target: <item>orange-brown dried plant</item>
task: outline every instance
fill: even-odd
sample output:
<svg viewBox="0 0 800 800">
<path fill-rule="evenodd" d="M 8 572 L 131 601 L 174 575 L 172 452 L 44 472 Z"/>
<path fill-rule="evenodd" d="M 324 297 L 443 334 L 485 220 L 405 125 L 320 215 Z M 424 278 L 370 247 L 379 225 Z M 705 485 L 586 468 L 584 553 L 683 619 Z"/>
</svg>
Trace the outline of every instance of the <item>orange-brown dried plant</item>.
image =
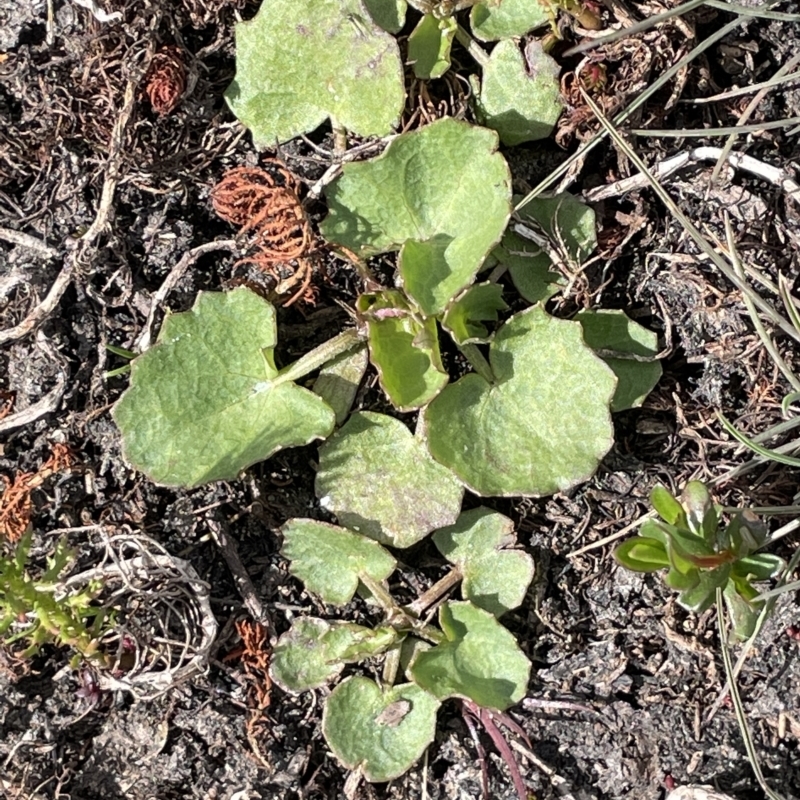
<svg viewBox="0 0 800 800">
<path fill-rule="evenodd" d="M 241 620 L 235 623 L 236 629 L 242 640 L 242 647 L 234 655 L 240 656 L 242 666 L 248 685 L 248 717 L 246 725 L 247 737 L 256 754 L 266 765 L 268 762 L 261 750 L 259 742 L 268 731 L 267 711 L 271 700 L 271 681 L 269 674 L 270 653 L 268 642 L 268 629 L 260 623 Z"/>
<path fill-rule="evenodd" d="M 186 70 L 182 60 L 180 49 L 174 45 L 167 45 L 153 56 L 146 79 L 145 92 L 154 111 L 160 116 L 165 116 L 171 113 L 178 105 L 186 88 Z"/>
<path fill-rule="evenodd" d="M 32 512 L 31 492 L 43 484 L 45 480 L 53 474 L 69 468 L 73 462 L 69 449 L 65 445 L 55 444 L 51 456 L 36 473 L 18 473 L 12 481 L 5 476 L 0 475 L 0 484 L 3 490 L 0 500 L 0 540 L 6 540 L 13 543 L 18 542 L 26 531 L 30 523 Z"/>
<path fill-rule="evenodd" d="M 275 289 L 277 294 L 285 294 L 299 286 L 285 305 L 289 305 L 302 297 L 308 298 L 313 265 L 310 257 L 313 246 L 313 237 L 309 220 L 299 200 L 296 180 L 291 173 L 275 161 L 270 161 L 273 172 L 260 168 L 240 167 L 229 170 L 211 192 L 211 199 L 215 212 L 223 219 L 241 227 L 241 233 L 251 235 L 254 252 L 237 263 L 252 263 L 281 281 Z M 282 277 L 279 267 L 288 267 L 291 261 L 296 263 L 287 279 Z"/>
</svg>

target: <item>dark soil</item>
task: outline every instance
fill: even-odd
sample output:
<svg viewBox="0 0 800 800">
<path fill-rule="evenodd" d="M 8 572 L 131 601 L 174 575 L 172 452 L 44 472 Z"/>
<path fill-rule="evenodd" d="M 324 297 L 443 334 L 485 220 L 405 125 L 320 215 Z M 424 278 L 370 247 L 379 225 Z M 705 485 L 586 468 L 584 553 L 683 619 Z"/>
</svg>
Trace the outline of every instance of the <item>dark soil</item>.
<svg viewBox="0 0 800 800">
<path fill-rule="evenodd" d="M 315 447 L 282 452 L 236 481 L 185 492 L 158 488 L 124 464 L 110 409 L 129 379 L 103 376 L 126 362 L 106 347 L 133 348 L 144 330 L 153 294 L 189 249 L 236 233 L 212 212 L 208 192 L 228 168 L 263 161 L 221 97 L 234 72 L 233 24 L 237 13 L 252 17 L 255 8 L 232 0 L 105 0 L 101 5 L 121 18 L 104 23 L 70 0 L 0 0 L 0 330 L 10 330 L 43 301 L 60 272 L 70 270 L 64 296 L 29 331 L 0 345 L 0 403 L 27 418 L 0 433 L 0 472 L 9 478 L 41 468 L 57 443 L 69 446 L 74 464 L 32 491 L 35 552 L 40 567 L 58 532 L 67 529 L 85 559 L 91 529 L 142 531 L 188 562 L 209 585 L 219 633 L 207 672 L 147 703 L 120 691 L 81 698 L 82 673 L 69 670 L 67 652 L 49 647 L 24 665 L 7 649 L 0 662 L 0 794 L 10 798 L 182 798 L 342 798 L 346 774 L 329 754 L 320 733 L 321 693 L 291 697 L 273 688 L 266 724 L 248 736 L 248 686 L 235 652 L 240 644 L 232 623 L 248 614 L 212 532 L 222 524 L 234 541 L 277 635 L 301 612 L 326 615 L 288 574 L 276 529 L 291 516 L 323 515 L 313 495 Z M 707 783 L 742 800 L 761 797 L 730 704 L 710 713 L 725 684 L 714 613 L 694 616 L 683 611 L 658 577 L 633 574 L 615 565 L 612 544 L 583 548 L 622 530 L 649 509 L 646 497 L 657 481 L 676 488 L 691 478 L 710 480 L 748 459 L 718 425 L 720 410 L 752 436 L 781 419 L 780 402 L 789 389 L 761 344 L 737 291 L 713 270 L 649 190 L 599 202 L 601 253 L 551 310 L 565 316 L 586 305 L 623 309 L 662 336 L 664 377 L 642 408 L 617 415 L 616 443 L 595 477 L 572 493 L 534 501 L 488 501 L 516 521 L 520 540 L 536 559 L 537 572 L 528 603 L 504 619 L 534 664 L 528 699 L 510 713 L 528 733 L 541 766 L 519 756 L 531 797 L 657 799 L 675 784 Z M 700 164 L 665 182 L 692 220 L 724 241 L 723 210 L 731 213 L 740 254 L 774 281 L 782 272 L 794 286 L 800 274 L 800 213 L 780 188 L 742 172 L 726 172 L 708 195 L 711 164 Z M 794 595 L 784 595 L 741 672 L 739 684 L 766 780 L 785 797 L 800 795 L 800 643 L 784 631 L 800 621 Z M 696 128 L 734 124 L 753 94 L 701 106 L 682 102 L 766 80 L 800 48 L 798 23 L 753 19 L 694 61 L 677 87 L 681 103 L 659 95 L 640 114 L 633 127 Z M 479 798 L 482 774 L 475 744 L 454 703 L 449 703 L 426 761 L 389 786 L 358 787 L 358 798 Z M 729 20 L 730 14 L 706 9 L 636 39 L 644 45 L 610 47 L 606 63 L 621 96 L 632 97 L 703 37 Z M 359 288 L 355 275 L 334 263 L 314 276 L 314 302 L 297 303 L 279 312 L 286 362 L 349 322 L 336 300 L 352 303 Z M 188 309 L 199 291 L 255 281 L 268 293 L 275 282 L 235 263 L 241 255 L 228 249 L 203 255 L 187 269 L 157 314 Z M 762 466 L 718 487 L 719 501 L 731 506 L 791 505 L 797 474 L 787 466 Z M 149 62 L 165 45 L 175 45 L 188 74 L 180 106 L 160 117 L 142 89 Z M 783 128 L 739 137 L 735 148 L 791 172 L 800 158 L 800 139 Z M 308 185 L 330 166 L 331 135 L 323 129 L 277 154 Z M 507 152 L 519 192 L 534 185 L 564 158 L 565 151 L 551 141 Z M 570 190 L 578 194 L 636 172 L 613 147 L 594 149 Z M 749 121 L 759 122 L 800 116 L 800 88 L 791 84 L 769 91 Z M 638 150 L 650 163 L 701 144 L 722 145 L 717 139 L 636 139 Z M 509 775 L 486 741 L 491 798 L 515 797 Z M 423 584 L 441 575 L 424 545 L 404 558 Z M 574 109 L 558 139 L 569 151 L 594 126 Z M 777 335 L 778 348 L 797 372 L 798 356 L 790 341 Z M 799 542 L 795 533 L 774 549 L 787 558 Z M 371 404 L 378 394 L 370 383 L 359 402 Z M 318 202 L 308 209 L 316 222 L 325 210 Z M 797 14 L 798 3 L 782 3 L 779 10 Z M 662 10 L 648 5 L 637 17 Z"/>
</svg>

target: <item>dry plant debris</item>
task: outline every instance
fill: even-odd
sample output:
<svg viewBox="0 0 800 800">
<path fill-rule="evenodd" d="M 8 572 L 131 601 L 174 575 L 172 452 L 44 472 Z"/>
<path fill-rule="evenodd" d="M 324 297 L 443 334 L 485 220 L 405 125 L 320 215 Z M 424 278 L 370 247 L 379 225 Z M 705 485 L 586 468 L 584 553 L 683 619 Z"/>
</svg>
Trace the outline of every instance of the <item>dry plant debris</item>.
<svg viewBox="0 0 800 800">
<path fill-rule="evenodd" d="M 240 657 L 248 687 L 247 698 L 248 716 L 246 724 L 247 737 L 255 753 L 265 766 L 270 766 L 258 743 L 266 731 L 268 723 L 267 713 L 271 700 L 271 680 L 269 676 L 269 660 L 268 629 L 260 623 L 241 620 L 235 623 L 236 629 L 242 640 L 242 646 L 228 657 Z"/>
<path fill-rule="evenodd" d="M 155 113 L 162 117 L 169 115 L 178 105 L 186 88 L 186 70 L 181 57 L 180 49 L 174 45 L 168 45 L 155 54 L 151 62 L 146 80 L 145 93 Z"/>
<path fill-rule="evenodd" d="M 10 414 L 13 408 L 15 400 L 15 396 L 13 392 L 4 390 L 0 390 L 0 421 Z"/>
<path fill-rule="evenodd" d="M 238 167 L 228 171 L 212 191 L 211 200 L 215 211 L 222 219 L 242 227 L 240 233 L 252 235 L 253 254 L 241 260 L 236 264 L 251 263 L 280 281 L 274 289 L 277 295 L 286 294 L 298 287 L 284 305 L 290 305 L 299 299 L 311 300 L 313 296 L 310 287 L 313 266 L 312 255 L 313 238 L 310 223 L 297 195 L 297 183 L 293 175 L 274 160 L 269 161 L 279 177 L 278 181 L 271 172 L 260 168 Z M 279 268 L 290 266 L 290 262 L 296 262 L 288 277 L 283 277 Z"/>
<path fill-rule="evenodd" d="M 36 473 L 18 473 L 12 482 L 8 477 L 0 475 L 0 483 L 3 487 L 3 492 L 0 498 L 0 538 L 13 543 L 18 542 L 29 526 L 32 513 L 31 492 L 43 484 L 46 479 L 56 473 L 67 469 L 73 464 L 73 458 L 67 445 L 57 444 L 52 447 L 52 454 Z"/>
</svg>

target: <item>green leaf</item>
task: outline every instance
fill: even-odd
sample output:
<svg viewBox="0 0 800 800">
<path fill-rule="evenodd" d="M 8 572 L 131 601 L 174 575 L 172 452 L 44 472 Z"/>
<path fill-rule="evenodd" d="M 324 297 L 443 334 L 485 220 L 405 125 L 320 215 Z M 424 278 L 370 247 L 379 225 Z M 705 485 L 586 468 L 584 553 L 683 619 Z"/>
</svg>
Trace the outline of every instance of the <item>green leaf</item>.
<svg viewBox="0 0 800 800">
<path fill-rule="evenodd" d="M 762 604 L 752 604 L 739 593 L 733 581 L 729 581 L 723 589 L 723 597 L 731 619 L 732 629 L 731 643 L 741 642 L 749 638 L 755 631 L 761 610 Z"/>
<path fill-rule="evenodd" d="M 681 493 L 680 502 L 686 514 L 687 524 L 691 532 L 702 538 L 709 546 L 713 546 L 716 540 L 716 536 L 718 519 L 711 495 L 703 482 L 695 480 L 688 482 Z"/>
<path fill-rule="evenodd" d="M 414 684 L 405 684 L 382 690 L 375 682 L 359 675 L 345 680 L 335 688 L 325 703 L 322 725 L 324 737 L 338 760 L 347 768 L 353 770 L 359 769 L 368 782 L 385 782 L 402 775 L 419 759 L 434 738 L 437 712 L 440 704 L 437 699 Z"/>
<path fill-rule="evenodd" d="M 341 426 L 349 414 L 369 362 L 369 355 L 366 347 L 357 347 L 343 353 L 325 364 L 321 369 L 313 387 L 314 393 L 321 397 L 334 411 L 337 426 Z"/>
<path fill-rule="evenodd" d="M 733 573 L 738 577 L 742 577 L 749 581 L 762 581 L 767 580 L 776 576 L 782 571 L 785 565 L 784 560 L 775 555 L 764 553 L 760 553 L 744 557 L 735 562 L 733 566 Z"/>
<path fill-rule="evenodd" d="M 651 492 L 650 497 L 650 502 L 654 509 L 664 521 L 671 525 L 686 525 L 686 518 L 684 509 L 674 496 L 662 485 L 656 485 Z"/>
<path fill-rule="evenodd" d="M 482 321 L 498 321 L 498 311 L 506 310 L 509 306 L 502 300 L 502 286 L 491 283 L 481 283 L 470 287 L 449 305 L 442 322 L 443 327 L 448 331 L 458 345 L 488 342 L 489 333 Z"/>
<path fill-rule="evenodd" d="M 700 570 L 698 577 L 698 582 L 692 588 L 682 591 L 678 597 L 678 603 L 689 612 L 701 613 L 710 607 L 715 601 L 717 588 L 722 588 L 727 584 L 730 573 L 730 565 L 725 565 L 712 570 Z"/>
<path fill-rule="evenodd" d="M 537 197 L 530 201 L 516 213 L 523 219 L 523 228 L 526 221 L 535 223 L 534 227 L 539 226 L 569 261 L 572 268 L 578 268 L 597 247 L 595 214 L 592 208 L 568 193 L 562 193 L 551 197 Z M 516 230 L 522 229 L 517 225 L 512 225 Z"/>
<path fill-rule="evenodd" d="M 488 354 L 496 380 L 493 386 L 474 372 L 447 386 L 423 412 L 429 449 L 435 459 L 451 469 L 471 490 L 481 495 L 540 496 L 566 490 L 591 476 L 614 440 L 609 405 L 617 381 L 609 368 L 584 345 L 579 324 L 553 318 L 537 305 L 510 318 L 497 332 Z"/>
<path fill-rule="evenodd" d="M 316 492 L 322 506 L 335 514 L 342 525 L 386 544 L 401 548 L 409 547 L 432 531 L 454 523 L 460 511 L 463 489 L 452 473 L 431 459 L 422 441 L 411 434 L 403 423 L 391 417 L 371 412 L 360 412 L 352 415 L 346 424 L 320 448 L 320 466 L 316 481 Z"/>
<path fill-rule="evenodd" d="M 649 538 L 635 537 L 619 545 L 613 555 L 621 565 L 633 571 L 646 573 L 653 572 L 670 566 L 669 558 L 665 547 L 662 543 Z"/>
<path fill-rule="evenodd" d="M 419 22 L 410 36 L 408 42 L 408 60 L 413 66 L 415 76 L 419 79 L 427 80 L 441 77 L 450 67 L 450 51 L 457 27 L 457 21 L 451 17 L 438 19 L 432 14 L 426 14 Z"/>
<path fill-rule="evenodd" d="M 386 31 L 390 33 L 398 33 L 404 25 L 407 6 L 406 0 L 364 0 L 364 4 L 373 20 L 378 25 Z"/>
<path fill-rule="evenodd" d="M 473 34 L 483 41 L 494 41 L 508 37 L 521 37 L 535 28 L 549 24 L 555 18 L 556 6 L 544 0 L 482 0 L 471 9 L 470 22 Z"/>
<path fill-rule="evenodd" d="M 440 608 L 439 620 L 447 641 L 417 655 L 410 669 L 415 682 L 441 700 L 452 697 L 466 697 L 483 707 L 501 711 L 520 701 L 526 694 L 531 664 L 517 644 L 514 636 L 499 623 L 491 613 L 478 608 L 470 602 L 447 602 Z"/>
<path fill-rule="evenodd" d="M 480 122 L 497 131 L 503 144 L 510 146 L 548 137 L 564 108 L 558 79 L 559 68 L 554 59 L 543 51 L 541 44 L 535 39 L 528 41 L 523 54 L 512 39 L 504 39 L 495 46 L 483 71 L 477 106 Z"/>
<path fill-rule="evenodd" d="M 504 235 L 500 245 L 493 250 L 491 255 L 494 260 L 506 266 L 516 289 L 523 298 L 532 304 L 546 301 L 566 285 L 566 280 L 560 273 L 551 271 L 552 262 L 548 254 L 532 242 L 509 229 Z"/>
<path fill-rule="evenodd" d="M 277 341 L 274 307 L 248 289 L 240 288 L 228 293 L 201 292 L 191 310 L 166 317 L 156 345 L 132 362 L 131 384 L 114 409 L 113 415 L 122 432 L 123 452 L 127 461 L 159 484 L 190 487 L 217 480 L 234 480 L 244 468 L 265 459 L 281 448 L 303 445 L 331 434 L 335 415 L 329 406 L 315 394 L 278 377 L 273 351 Z"/>
<path fill-rule="evenodd" d="M 496 133 L 445 117 L 422 129 L 398 136 L 381 156 L 369 161 L 344 164 L 342 177 L 325 189 L 330 211 L 320 228 L 325 237 L 363 256 L 400 250 L 400 271 L 405 290 L 428 317 L 442 313 L 451 299 L 472 282 L 484 258 L 500 238 L 510 215 L 510 175 L 505 160 L 496 150 Z"/>
<path fill-rule="evenodd" d="M 367 575 L 377 583 L 384 581 L 394 571 L 396 563 L 393 557 L 378 543 L 340 527 L 309 519 L 291 519 L 280 528 L 285 541 L 280 553 L 290 561 L 290 573 L 302 581 L 308 591 L 318 594 L 324 602 L 336 605 L 345 605 L 352 599 L 357 589 L 360 576 Z"/>
<path fill-rule="evenodd" d="M 611 310 L 588 311 L 580 311 L 575 318 L 583 327 L 585 342 L 594 349 L 601 351 L 600 355 L 618 377 L 618 383 L 612 406 L 614 412 L 641 406 L 644 400 L 660 379 L 662 372 L 661 365 L 654 360 L 659 351 L 657 335 L 627 317 L 623 311 Z M 637 360 L 631 356 L 652 360 Z"/>
<path fill-rule="evenodd" d="M 330 682 L 341 673 L 346 663 L 357 662 L 384 652 L 398 640 L 397 632 L 387 627 L 375 629 L 344 622 L 329 623 L 320 619 L 307 617 L 295 620 L 290 630 L 280 637 L 273 651 L 270 666 L 271 679 L 287 692 L 295 693 L 320 687 Z"/>
<path fill-rule="evenodd" d="M 426 404 L 442 390 L 450 379 L 441 362 L 436 321 L 432 318 L 421 318 L 410 310 L 401 293 L 391 290 L 375 295 L 362 295 L 357 302 L 367 321 L 370 359 L 378 371 L 381 386 L 394 406 L 401 411 L 415 410 Z"/>
<path fill-rule="evenodd" d="M 237 70 L 235 79 L 226 91 L 226 98 L 234 114 L 252 132 L 254 143 L 260 147 L 269 147 L 315 129 L 329 118 L 360 136 L 387 135 L 399 121 L 405 99 L 402 65 L 396 39 L 374 24 L 361 0 L 264 0 L 253 20 L 238 23 L 235 29 Z"/>
<path fill-rule="evenodd" d="M 522 604 L 534 572 L 534 565 L 532 557 L 521 550 L 511 549 L 517 544 L 513 521 L 503 515 L 486 508 L 481 507 L 461 514 L 455 525 L 436 532 L 433 537 L 436 546 L 449 562 L 459 566 L 463 577 L 461 587 L 462 597 L 497 617 Z"/>
</svg>

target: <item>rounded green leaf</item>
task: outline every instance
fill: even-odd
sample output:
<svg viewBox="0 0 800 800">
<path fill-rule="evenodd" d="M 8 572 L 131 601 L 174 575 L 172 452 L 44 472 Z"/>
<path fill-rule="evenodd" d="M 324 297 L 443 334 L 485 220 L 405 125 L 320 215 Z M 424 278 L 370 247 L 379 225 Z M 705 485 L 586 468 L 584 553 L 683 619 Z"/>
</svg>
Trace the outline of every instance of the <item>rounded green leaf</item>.
<svg viewBox="0 0 800 800">
<path fill-rule="evenodd" d="M 420 758 L 435 736 L 436 714 L 440 704 L 437 699 L 414 684 L 405 684 L 382 690 L 375 682 L 360 676 L 352 676 L 337 686 L 325 703 L 322 726 L 324 737 L 338 760 L 346 767 L 353 770 L 359 769 L 368 782 L 385 782 L 402 775 Z"/>
<path fill-rule="evenodd" d="M 535 38 L 526 45 L 524 55 L 513 40 L 505 39 L 495 46 L 483 71 L 479 98 L 477 103 L 479 116 L 482 123 L 497 131 L 503 144 L 511 146 L 549 136 L 563 109 L 558 77 L 559 69 L 555 61 L 543 51 L 540 43 Z"/>
<path fill-rule="evenodd" d="M 345 128 L 361 136 L 387 135 L 398 122 L 405 100 L 402 65 L 396 40 L 374 23 L 361 0 L 265 0 L 251 21 L 238 23 L 235 30 L 237 70 L 235 79 L 226 91 L 226 98 L 234 114 L 250 130 L 257 146 L 269 147 L 315 129 L 330 117 Z"/>
<path fill-rule="evenodd" d="M 193 487 L 210 481 L 235 479 L 244 468 L 265 459 L 281 448 L 303 445 L 332 432 L 335 417 L 330 407 L 316 395 L 288 381 L 280 380 L 272 355 L 277 340 L 274 307 L 247 288 L 240 288 L 228 293 L 201 292 L 191 310 L 166 317 L 156 345 L 132 362 L 131 384 L 112 412 L 121 431 L 125 460 L 155 481 L 164 485 Z"/>
<path fill-rule="evenodd" d="M 346 424 L 320 448 L 320 466 L 316 481 L 316 492 L 322 506 L 335 514 L 342 525 L 386 544 L 402 548 L 411 546 L 432 531 L 455 523 L 460 510 L 463 488 L 450 471 L 433 461 L 421 440 L 412 435 L 403 423 L 391 417 L 371 412 L 360 412 L 352 415 Z"/>
<path fill-rule="evenodd" d="M 436 546 L 449 562 L 460 566 L 463 578 L 461 586 L 462 596 L 478 607 L 488 611 L 497 617 L 521 604 L 534 575 L 534 564 L 531 556 L 520 550 L 511 549 L 516 543 L 513 521 L 503 515 L 486 508 L 481 507 L 461 514 L 455 525 L 436 532 L 433 537 Z"/>
<path fill-rule="evenodd" d="M 407 6 L 407 0 L 364 0 L 364 4 L 375 23 L 389 33 L 396 33 L 400 31 L 404 25 Z"/>
<path fill-rule="evenodd" d="M 369 363 L 369 355 L 366 347 L 357 347 L 341 354 L 327 363 L 321 368 L 313 387 L 314 393 L 321 397 L 334 411 L 337 426 L 342 425 L 349 415 L 359 387 Z"/>
<path fill-rule="evenodd" d="M 546 25 L 555 17 L 557 6 L 545 0 L 483 0 L 472 7 L 470 21 L 473 34 L 482 41 L 493 41 L 508 37 L 519 37 L 538 27 Z"/>
<path fill-rule="evenodd" d="M 417 78 L 426 80 L 440 77 L 450 68 L 450 52 L 452 43 L 457 27 L 457 21 L 451 17 L 438 19 L 432 14 L 425 14 L 409 37 L 408 44 L 408 60 L 413 65 L 414 73 Z"/>
<path fill-rule="evenodd" d="M 494 260 L 506 266 L 516 289 L 525 300 L 532 304 L 546 301 L 566 285 L 566 280 L 558 271 L 552 271 L 553 266 L 549 255 L 537 245 L 511 230 L 507 230 L 502 239 L 501 244 L 493 250 L 491 255 Z"/>
<path fill-rule="evenodd" d="M 344 605 L 352 599 L 358 587 L 360 576 L 366 575 L 379 584 L 394 571 L 396 563 L 393 557 L 376 542 L 340 527 L 309 519 L 291 519 L 280 528 L 285 541 L 280 553 L 290 561 L 290 573 L 302 581 L 308 591 L 318 594 L 324 602 L 336 605 Z"/>
<path fill-rule="evenodd" d="M 644 400 L 660 379 L 662 372 L 661 366 L 655 359 L 659 351 L 657 335 L 632 320 L 621 310 L 604 310 L 592 311 L 586 310 L 578 313 L 574 318 L 582 324 L 585 342 L 597 351 L 617 376 L 618 382 L 612 405 L 613 412 L 641 406 Z"/>
<path fill-rule="evenodd" d="M 553 244 L 557 245 L 574 268 L 578 268 L 597 247 L 595 211 L 589 206 L 566 192 L 550 197 L 537 197 L 530 201 L 517 212 L 524 223 L 528 219 L 533 221 L 545 231 Z M 519 225 L 513 225 L 516 230 L 523 230 Z"/>
<path fill-rule="evenodd" d="M 344 164 L 342 177 L 325 189 L 330 212 L 320 227 L 325 237 L 364 256 L 400 250 L 400 272 L 405 290 L 428 317 L 442 313 L 451 299 L 472 282 L 485 256 L 500 239 L 510 214 L 510 174 L 506 162 L 496 150 L 498 140 L 494 132 L 445 117 L 421 129 L 398 136 L 381 156 L 369 161 Z"/>
<path fill-rule="evenodd" d="M 411 310 L 402 294 L 394 289 L 379 293 L 359 297 L 357 306 L 367 322 L 370 357 L 378 372 L 381 386 L 394 406 L 402 411 L 414 410 L 423 406 L 439 393 L 450 379 L 442 364 L 435 318 L 421 318 Z"/>
<path fill-rule="evenodd" d="M 270 677 L 287 692 L 296 693 L 320 687 L 330 682 L 340 674 L 346 663 L 357 662 L 384 652 L 396 642 L 398 637 L 395 631 L 386 627 L 374 629 L 350 623 L 341 622 L 329 623 L 320 619 L 308 617 L 296 620 L 289 631 L 280 637 L 273 651 L 270 666 Z"/>
<path fill-rule="evenodd" d="M 450 304 L 442 321 L 442 325 L 451 335 L 458 345 L 488 342 L 489 332 L 482 322 L 487 321 L 498 321 L 498 312 L 509 308 L 502 298 L 502 288 L 499 284 L 489 283 L 472 285 L 454 301 Z"/>
<path fill-rule="evenodd" d="M 567 489 L 591 476 L 614 441 L 609 406 L 617 381 L 610 369 L 584 344 L 579 324 L 551 318 L 539 305 L 511 317 L 497 332 L 488 355 L 496 379 L 493 385 L 474 372 L 447 386 L 423 412 L 429 450 L 435 459 L 452 470 L 471 489 L 481 495 L 540 496 Z"/>
<path fill-rule="evenodd" d="M 466 697 L 483 707 L 501 711 L 520 701 L 526 694 L 531 664 L 517 644 L 514 636 L 499 623 L 491 613 L 478 608 L 470 602 L 448 602 L 440 608 L 439 620 L 447 641 L 417 655 L 410 668 L 414 682 L 441 700 L 451 697 Z"/>
</svg>

